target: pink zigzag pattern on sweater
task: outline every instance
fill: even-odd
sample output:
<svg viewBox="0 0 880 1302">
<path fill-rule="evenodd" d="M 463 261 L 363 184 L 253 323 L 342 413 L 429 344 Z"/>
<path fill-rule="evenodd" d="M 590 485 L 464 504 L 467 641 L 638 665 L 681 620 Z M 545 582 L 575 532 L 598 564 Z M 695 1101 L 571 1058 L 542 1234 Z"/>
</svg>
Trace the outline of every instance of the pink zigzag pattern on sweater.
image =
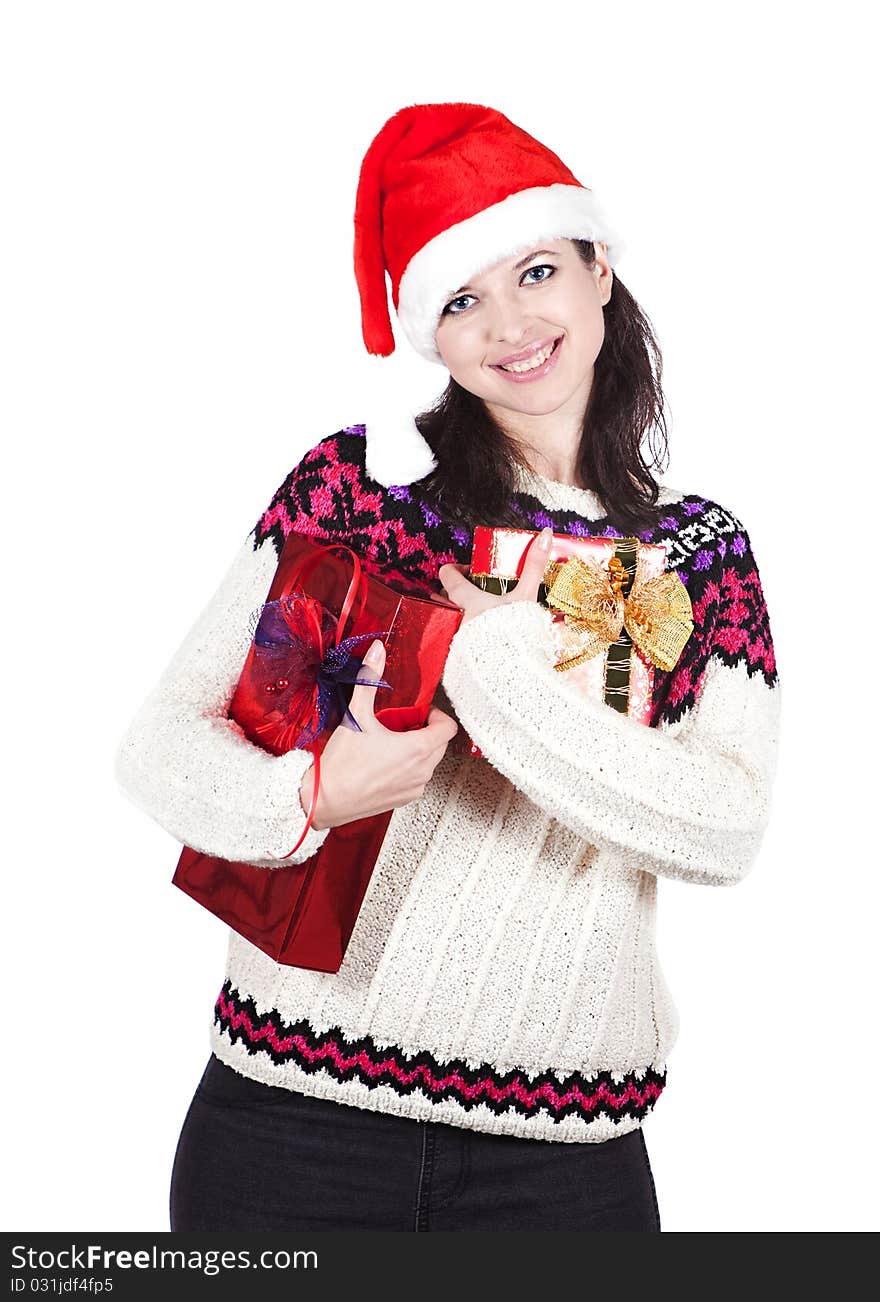
<svg viewBox="0 0 880 1302">
<path fill-rule="evenodd" d="M 326 1059 L 341 1072 L 356 1065 L 368 1076 L 377 1077 L 388 1071 L 402 1084 L 409 1085 L 418 1080 L 435 1094 L 451 1085 L 468 1100 L 476 1101 L 485 1095 L 500 1103 L 513 1098 L 533 1109 L 539 1101 L 546 1102 L 554 1112 L 573 1102 L 591 1113 L 603 1101 L 618 1110 L 632 1104 L 639 1106 L 656 1101 L 665 1086 L 649 1081 L 640 1091 L 631 1080 L 622 1093 L 615 1093 L 604 1081 L 589 1095 L 575 1086 L 563 1095 L 546 1082 L 536 1089 L 526 1087 L 518 1077 L 501 1088 L 487 1076 L 470 1085 L 457 1071 L 439 1077 L 422 1064 L 407 1072 L 392 1055 L 374 1061 L 364 1050 L 348 1056 L 332 1038 L 316 1049 L 301 1035 L 280 1036 L 270 1017 L 259 1028 L 254 1026 L 246 1010 L 238 1009 L 221 991 L 215 1006 L 234 1028 L 244 1029 L 251 1044 L 267 1041 L 278 1054 L 289 1053 L 293 1048 L 311 1063 Z"/>
</svg>

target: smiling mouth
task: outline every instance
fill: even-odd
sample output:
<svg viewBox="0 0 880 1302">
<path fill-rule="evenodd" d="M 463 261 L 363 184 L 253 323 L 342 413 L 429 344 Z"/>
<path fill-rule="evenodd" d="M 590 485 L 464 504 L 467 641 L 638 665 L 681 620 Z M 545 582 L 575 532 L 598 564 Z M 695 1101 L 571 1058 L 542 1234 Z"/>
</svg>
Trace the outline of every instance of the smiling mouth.
<svg viewBox="0 0 880 1302">
<path fill-rule="evenodd" d="M 564 336 L 559 336 L 553 342 L 549 349 L 535 354 L 533 358 L 525 359 L 521 362 L 506 365 L 490 364 L 490 368 L 512 377 L 527 377 L 532 374 L 542 371 L 554 359 Z"/>
</svg>

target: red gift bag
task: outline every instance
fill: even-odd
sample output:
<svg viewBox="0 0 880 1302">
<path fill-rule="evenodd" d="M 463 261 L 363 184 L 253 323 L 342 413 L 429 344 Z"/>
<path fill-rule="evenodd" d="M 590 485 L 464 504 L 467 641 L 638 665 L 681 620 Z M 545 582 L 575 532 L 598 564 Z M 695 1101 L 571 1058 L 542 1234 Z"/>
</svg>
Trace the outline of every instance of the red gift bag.
<svg viewBox="0 0 880 1302">
<path fill-rule="evenodd" d="M 364 653 L 379 634 L 386 649 L 381 709 L 376 698 L 375 718 L 397 732 L 425 724 L 452 640 L 464 614 L 460 607 L 446 601 L 404 593 L 362 571 L 357 554 L 343 544 L 324 545 L 294 532 L 287 536 L 273 581 L 256 623 L 254 637 L 228 712 L 251 740 L 278 755 L 294 748 L 310 749 L 315 756 L 315 795 L 320 781 L 320 753 L 345 714 L 363 657 L 352 654 L 357 647 Z M 393 812 L 388 811 L 331 828 L 317 853 L 303 863 L 271 867 L 228 861 L 184 846 L 172 882 L 278 963 L 329 972 L 339 970 Z"/>
</svg>

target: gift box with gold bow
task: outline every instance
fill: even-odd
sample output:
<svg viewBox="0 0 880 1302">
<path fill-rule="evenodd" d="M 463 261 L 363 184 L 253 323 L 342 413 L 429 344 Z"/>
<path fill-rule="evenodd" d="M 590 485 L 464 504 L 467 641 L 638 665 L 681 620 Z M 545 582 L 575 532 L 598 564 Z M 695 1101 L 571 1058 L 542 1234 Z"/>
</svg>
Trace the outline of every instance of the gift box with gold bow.
<svg viewBox="0 0 880 1302">
<path fill-rule="evenodd" d="M 666 570 L 666 546 L 642 543 L 637 537 L 583 537 L 554 533 L 537 601 L 554 613 L 551 625 L 553 667 L 593 699 L 601 701 L 643 725 L 651 723 L 654 668 L 673 669 L 693 629 L 691 601 L 678 573 Z M 489 593 L 504 594 L 516 588 L 528 544 L 536 538 L 532 531 L 478 526 L 474 530 L 469 580 Z M 483 754 L 461 728 L 452 749 L 477 756 Z"/>
</svg>

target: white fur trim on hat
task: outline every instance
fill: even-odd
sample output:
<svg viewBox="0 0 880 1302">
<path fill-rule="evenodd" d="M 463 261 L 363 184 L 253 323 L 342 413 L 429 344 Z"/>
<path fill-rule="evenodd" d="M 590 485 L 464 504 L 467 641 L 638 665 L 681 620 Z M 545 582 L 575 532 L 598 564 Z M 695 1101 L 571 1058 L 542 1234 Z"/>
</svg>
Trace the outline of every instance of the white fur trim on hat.
<svg viewBox="0 0 880 1302">
<path fill-rule="evenodd" d="M 558 183 L 522 190 L 439 233 L 412 257 L 400 280 L 397 315 L 404 333 L 417 352 L 428 360 L 443 364 L 434 337 L 444 305 L 455 295 L 460 285 L 506 256 L 510 256 L 543 239 L 583 239 L 606 243 L 609 265 L 614 265 L 626 247 L 609 222 L 593 191 L 581 186 Z"/>
</svg>

